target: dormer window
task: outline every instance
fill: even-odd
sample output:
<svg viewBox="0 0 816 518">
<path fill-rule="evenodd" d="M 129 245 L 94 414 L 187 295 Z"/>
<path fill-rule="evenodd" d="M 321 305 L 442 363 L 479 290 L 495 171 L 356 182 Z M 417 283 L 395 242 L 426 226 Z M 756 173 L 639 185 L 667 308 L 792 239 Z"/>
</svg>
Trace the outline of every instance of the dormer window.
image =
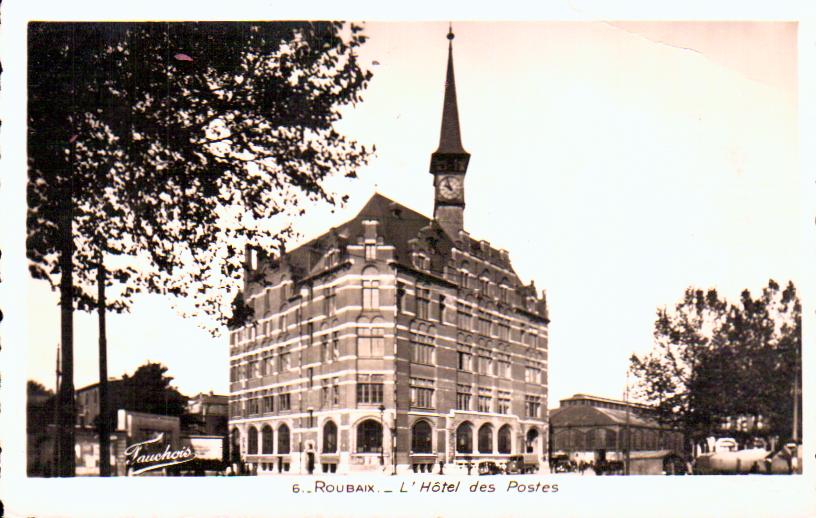
<svg viewBox="0 0 816 518">
<path fill-rule="evenodd" d="M 430 259 L 426 256 L 422 254 L 416 253 L 414 256 L 414 264 L 416 268 L 424 270 L 428 270 L 430 267 Z"/>
<path fill-rule="evenodd" d="M 367 243 L 364 245 L 365 255 L 365 260 L 368 262 L 373 262 L 377 260 L 377 249 L 376 244 L 372 243 Z"/>
<path fill-rule="evenodd" d="M 326 254 L 326 268 L 330 268 L 337 265 L 339 260 L 339 250 L 335 248 L 331 250 Z"/>
</svg>

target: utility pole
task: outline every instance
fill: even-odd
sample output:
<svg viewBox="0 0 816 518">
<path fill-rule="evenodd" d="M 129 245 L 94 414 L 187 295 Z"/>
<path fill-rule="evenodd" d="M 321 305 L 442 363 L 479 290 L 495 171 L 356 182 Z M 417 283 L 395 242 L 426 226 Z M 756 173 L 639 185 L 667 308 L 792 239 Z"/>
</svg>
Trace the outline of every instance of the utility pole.
<svg viewBox="0 0 816 518">
<path fill-rule="evenodd" d="M 57 345 L 56 357 L 55 376 L 54 416 L 54 448 L 52 468 L 52 476 L 58 477 L 60 473 L 59 470 L 61 454 L 60 456 L 59 428 L 60 404 L 60 400 L 59 396 L 60 392 L 60 380 L 61 370 L 60 372 L 61 347 L 59 343 Z"/>
<path fill-rule="evenodd" d="M 100 460 L 100 477 L 111 477 L 110 451 L 109 404 L 107 360 L 106 318 L 106 301 L 105 297 L 106 281 L 106 271 L 103 261 L 103 253 L 98 250 L 97 279 L 98 295 L 97 299 L 99 347 L 99 404 L 98 425 Z"/>
<path fill-rule="evenodd" d="M 378 409 L 380 413 L 381 421 L 382 436 L 384 436 L 385 426 L 384 415 L 385 407 L 381 403 Z M 380 465 L 384 467 L 384 440 L 383 442 L 384 437 L 381 437 L 380 444 Z"/>
</svg>

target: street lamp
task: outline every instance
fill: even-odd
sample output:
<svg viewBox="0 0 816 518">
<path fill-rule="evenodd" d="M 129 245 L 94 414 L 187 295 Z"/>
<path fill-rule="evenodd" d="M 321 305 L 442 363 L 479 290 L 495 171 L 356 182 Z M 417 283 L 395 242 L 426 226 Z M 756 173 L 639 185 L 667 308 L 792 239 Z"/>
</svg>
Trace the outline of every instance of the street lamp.
<svg viewBox="0 0 816 518">
<path fill-rule="evenodd" d="M 380 464 L 384 467 L 384 443 L 383 438 L 385 428 L 384 413 L 385 408 L 382 403 L 379 407 L 381 422 L 381 427 L 380 450 Z"/>
</svg>

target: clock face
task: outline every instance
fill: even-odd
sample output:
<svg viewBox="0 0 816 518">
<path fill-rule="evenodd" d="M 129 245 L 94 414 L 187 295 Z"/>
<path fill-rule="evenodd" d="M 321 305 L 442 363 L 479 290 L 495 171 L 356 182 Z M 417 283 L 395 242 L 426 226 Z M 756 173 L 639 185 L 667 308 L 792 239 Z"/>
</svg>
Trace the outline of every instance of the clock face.
<svg viewBox="0 0 816 518">
<path fill-rule="evenodd" d="M 451 200 L 455 199 L 461 195 L 462 187 L 462 182 L 460 178 L 453 176 L 446 176 L 441 179 L 438 184 L 440 197 L 445 200 Z"/>
</svg>

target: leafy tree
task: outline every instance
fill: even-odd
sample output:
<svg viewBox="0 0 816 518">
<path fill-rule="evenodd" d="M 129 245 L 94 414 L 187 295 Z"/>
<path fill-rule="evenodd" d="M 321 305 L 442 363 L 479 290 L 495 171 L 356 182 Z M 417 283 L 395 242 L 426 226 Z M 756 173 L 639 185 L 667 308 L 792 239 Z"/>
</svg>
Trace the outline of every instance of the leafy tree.
<svg viewBox="0 0 816 518">
<path fill-rule="evenodd" d="M 27 251 L 31 273 L 34 278 L 47 280 L 60 291 L 61 320 L 62 380 L 59 393 L 58 439 L 61 476 L 74 476 L 74 426 L 75 418 L 73 374 L 73 316 L 74 304 L 80 292 L 76 288 L 76 271 L 75 252 L 78 247 L 77 222 L 92 215 L 83 214 L 83 209 L 88 207 L 86 195 L 91 193 L 89 171 L 78 158 L 83 152 L 81 137 L 93 124 L 93 117 L 99 106 L 104 106 L 104 57 L 99 50 L 108 43 L 102 31 L 90 31 L 80 34 L 76 26 L 68 24 L 33 24 L 29 34 L 29 67 L 28 144 L 29 164 L 27 238 Z"/>
<path fill-rule="evenodd" d="M 39 382 L 32 380 L 27 380 L 27 395 L 37 397 L 37 396 L 46 397 L 53 397 L 53 391 L 47 388 Z"/>
<path fill-rule="evenodd" d="M 254 308 L 246 304 L 243 297 L 243 292 L 239 291 L 233 301 L 232 312 L 230 317 L 227 322 L 227 327 L 230 329 L 235 329 L 243 326 L 252 321 L 254 317 Z"/>
<path fill-rule="evenodd" d="M 166 375 L 168 368 L 158 363 L 149 362 L 139 367 L 131 376 L 124 375 L 121 382 L 120 395 L 120 408 L 132 411 L 172 416 L 182 416 L 186 410 L 187 397 L 181 394 L 176 388 L 171 385 L 173 378 Z"/>
<path fill-rule="evenodd" d="M 739 345 L 739 351 L 732 363 L 738 386 L 734 415 L 749 416 L 756 420 L 761 417 L 765 435 L 787 439 L 793 435 L 793 405 L 800 397 L 795 393 L 801 385 L 801 307 L 794 284 L 790 283 L 783 289 L 772 279 L 755 300 L 747 290 L 741 294 L 740 303 L 730 312 L 725 333 L 728 341 Z M 801 420 L 794 425 L 798 428 L 796 436 L 801 437 Z M 746 429 L 743 435 L 750 435 Z"/>
<path fill-rule="evenodd" d="M 114 428 L 118 409 L 161 415 L 176 416 L 183 416 L 186 411 L 187 397 L 180 393 L 172 384 L 173 377 L 166 375 L 168 367 L 156 362 L 147 362 L 135 370 L 131 375 L 125 374 L 121 380 L 112 382 L 111 393 L 111 403 L 107 412 L 101 412 L 94 424 L 100 428 L 105 421 L 110 430 Z M 107 419 L 102 418 L 107 415 Z"/>
<path fill-rule="evenodd" d="M 290 234 L 290 228 L 267 224 L 276 216 L 303 212 L 303 200 L 339 201 L 322 183 L 332 173 L 353 177 L 355 168 L 366 161 L 369 151 L 334 130 L 343 106 L 356 103 L 370 76 L 356 61 L 355 49 L 366 40 L 357 25 L 300 22 L 276 24 L 245 23 L 31 24 L 29 43 L 29 185 L 28 252 L 32 275 L 59 286 L 60 294 L 64 382 L 60 392 L 60 448 L 65 459 L 73 459 L 73 308 L 98 309 L 100 316 L 100 353 L 103 349 L 104 313 L 109 308 L 125 308 L 128 297 L 139 289 L 195 298 L 196 308 L 223 323 L 229 318 L 229 305 L 223 294 L 237 283 L 242 264 L 239 251 L 247 240 L 269 249 Z M 138 271 L 126 266 L 110 267 L 110 256 L 137 254 L 142 262 Z M 104 292 L 111 279 L 124 284 L 120 300 L 106 306 Z M 62 476 L 73 476 L 72 460 L 63 465 Z M 87 288 L 97 283 L 97 295 Z"/>
<path fill-rule="evenodd" d="M 120 117 L 133 137 L 129 149 L 141 187 L 129 202 L 140 225 L 134 225 L 132 236 L 160 274 L 150 290 L 192 297 L 196 305 L 187 312 L 215 317 L 217 324 L 226 324 L 230 314 L 230 299 L 222 294 L 235 292 L 242 276 L 245 242 L 267 250 L 277 249 L 292 231 L 281 215 L 303 215 L 305 200 L 339 203 L 346 200 L 325 189 L 323 181 L 335 173 L 354 178 L 356 168 L 367 160 L 368 150 L 335 131 L 343 107 L 358 102 L 371 74 L 361 69 L 354 50 L 366 40 L 358 26 L 339 23 L 301 23 L 271 24 L 142 24 L 129 31 L 128 47 L 154 58 L 159 65 L 148 70 L 124 69 L 130 88 L 121 92 L 122 104 L 137 114 Z"/>
<path fill-rule="evenodd" d="M 755 300 L 747 289 L 742 293 L 739 304 L 727 303 L 713 290 L 705 291 L 688 288 L 684 297 L 671 311 L 664 308 L 659 309 L 655 325 L 655 346 L 652 352 L 642 356 L 632 355 L 631 368 L 638 379 L 638 396 L 656 407 L 661 420 L 682 430 L 692 443 L 701 444 L 707 437 L 724 433 L 724 424 L 740 418 L 750 418 L 754 424 L 763 423 L 761 428 L 743 430 L 728 428 L 728 433 L 745 442 L 753 436 L 788 438 L 792 432 L 795 387 L 801 386 L 801 307 L 792 282 L 783 291 L 772 279 Z"/>
<path fill-rule="evenodd" d="M 714 332 L 725 318 L 726 304 L 715 290 L 705 291 L 688 287 L 683 298 L 671 311 L 665 308 L 658 309 L 654 332 L 655 343 L 653 352 L 642 357 L 632 355 L 631 360 L 631 370 L 639 381 L 638 392 L 640 398 L 655 406 L 661 421 L 681 429 L 687 438 L 696 441 L 704 439 L 717 424 L 715 421 L 725 400 L 721 390 L 728 382 L 725 374 L 714 357 L 719 348 Z"/>
</svg>

